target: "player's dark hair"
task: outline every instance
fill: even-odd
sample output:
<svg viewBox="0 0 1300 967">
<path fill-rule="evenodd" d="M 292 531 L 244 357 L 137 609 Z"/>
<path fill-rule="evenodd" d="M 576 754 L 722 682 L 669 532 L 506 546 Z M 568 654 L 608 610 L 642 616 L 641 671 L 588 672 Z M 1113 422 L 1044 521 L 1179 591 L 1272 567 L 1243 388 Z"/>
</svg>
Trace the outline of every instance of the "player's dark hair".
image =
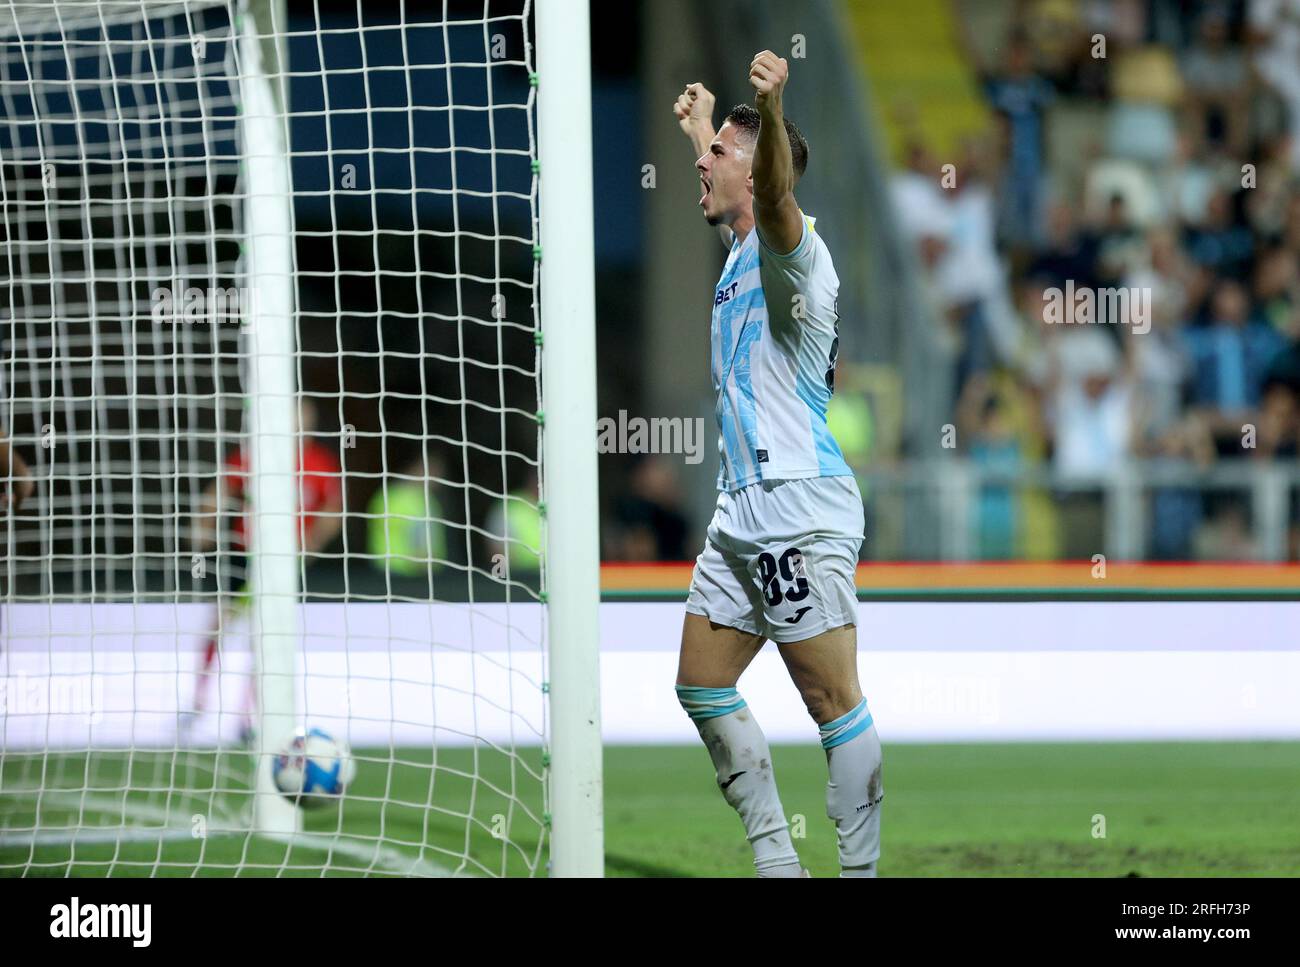
<svg viewBox="0 0 1300 967">
<path fill-rule="evenodd" d="M 806 171 L 809 147 L 807 141 L 796 125 L 788 118 L 784 118 L 784 125 L 791 151 L 793 166 L 797 180 Z M 753 105 L 742 103 L 733 107 L 724 120 L 744 131 L 751 140 L 757 140 L 760 127 L 760 114 Z"/>
</svg>

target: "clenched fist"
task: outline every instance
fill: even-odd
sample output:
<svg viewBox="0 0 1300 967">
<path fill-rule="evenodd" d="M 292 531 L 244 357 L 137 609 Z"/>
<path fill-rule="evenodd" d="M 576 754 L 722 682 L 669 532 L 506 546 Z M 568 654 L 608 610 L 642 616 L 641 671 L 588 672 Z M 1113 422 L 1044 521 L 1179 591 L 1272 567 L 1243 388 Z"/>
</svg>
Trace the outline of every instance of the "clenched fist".
<svg viewBox="0 0 1300 967">
<path fill-rule="evenodd" d="M 689 135 L 693 134 L 697 128 L 704 126 L 711 128 L 715 97 L 702 83 L 697 82 L 688 85 L 677 98 L 673 109 L 682 130 Z"/>
<path fill-rule="evenodd" d="M 782 93 L 788 78 L 788 62 L 767 49 L 756 54 L 751 64 L 749 76 L 750 82 L 756 92 L 756 107 L 761 111 L 768 111 L 780 106 Z"/>
</svg>

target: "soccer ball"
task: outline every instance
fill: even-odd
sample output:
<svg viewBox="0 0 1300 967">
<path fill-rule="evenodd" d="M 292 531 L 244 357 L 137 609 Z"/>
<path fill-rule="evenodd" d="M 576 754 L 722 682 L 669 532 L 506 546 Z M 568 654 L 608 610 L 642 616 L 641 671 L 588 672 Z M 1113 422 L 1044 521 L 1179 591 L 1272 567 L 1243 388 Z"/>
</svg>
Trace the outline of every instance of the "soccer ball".
<svg viewBox="0 0 1300 967">
<path fill-rule="evenodd" d="M 356 766 L 346 745 L 320 728 L 303 729 L 299 728 L 272 762 L 272 776 L 278 790 L 288 798 L 304 808 L 316 807 L 337 800 L 355 776 Z"/>
</svg>

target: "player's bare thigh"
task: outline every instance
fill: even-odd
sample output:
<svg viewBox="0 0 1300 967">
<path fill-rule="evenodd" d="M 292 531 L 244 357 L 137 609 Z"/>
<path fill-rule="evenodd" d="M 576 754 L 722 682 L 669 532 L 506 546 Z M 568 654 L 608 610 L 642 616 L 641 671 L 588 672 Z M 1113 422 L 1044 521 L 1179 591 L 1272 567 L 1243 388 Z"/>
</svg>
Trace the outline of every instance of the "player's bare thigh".
<svg viewBox="0 0 1300 967">
<path fill-rule="evenodd" d="M 856 660 L 856 626 L 851 624 L 826 631 L 813 637 L 792 643 L 778 645 L 778 649 L 811 717 L 820 725 L 846 714 L 858 705 L 862 699 Z"/>
<path fill-rule="evenodd" d="M 764 637 L 712 622 L 706 617 L 687 611 L 684 620 L 676 684 L 680 685 L 721 688 L 734 687 L 742 674 L 766 642 Z"/>
</svg>

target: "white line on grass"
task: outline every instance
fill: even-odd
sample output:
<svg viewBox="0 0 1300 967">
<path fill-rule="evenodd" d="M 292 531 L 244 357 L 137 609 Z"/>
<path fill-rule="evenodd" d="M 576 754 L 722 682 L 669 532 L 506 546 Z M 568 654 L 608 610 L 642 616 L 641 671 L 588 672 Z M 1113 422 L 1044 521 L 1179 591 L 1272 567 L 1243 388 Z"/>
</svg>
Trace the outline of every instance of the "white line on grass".
<svg viewBox="0 0 1300 967">
<path fill-rule="evenodd" d="M 97 843 L 183 840 L 193 838 L 189 823 L 178 822 L 175 810 L 98 795 L 53 791 L 40 792 L 39 787 L 29 787 L 32 792 L 40 793 L 42 800 L 83 814 L 86 809 L 112 817 L 121 815 L 123 826 L 100 825 L 28 831 L 0 831 L 0 847 L 23 847 L 77 843 Z M 273 841 L 327 853 L 338 853 L 365 865 L 368 870 L 389 875 L 449 878 L 458 875 L 449 868 L 418 856 L 414 856 L 371 839 L 340 834 L 298 833 L 286 835 L 257 834 Z M 209 836 L 248 834 L 249 830 L 233 825 L 211 824 L 206 831 Z M 6 790 L 12 790 L 15 785 L 7 783 Z M 125 825 L 131 819 L 136 825 Z"/>
</svg>

